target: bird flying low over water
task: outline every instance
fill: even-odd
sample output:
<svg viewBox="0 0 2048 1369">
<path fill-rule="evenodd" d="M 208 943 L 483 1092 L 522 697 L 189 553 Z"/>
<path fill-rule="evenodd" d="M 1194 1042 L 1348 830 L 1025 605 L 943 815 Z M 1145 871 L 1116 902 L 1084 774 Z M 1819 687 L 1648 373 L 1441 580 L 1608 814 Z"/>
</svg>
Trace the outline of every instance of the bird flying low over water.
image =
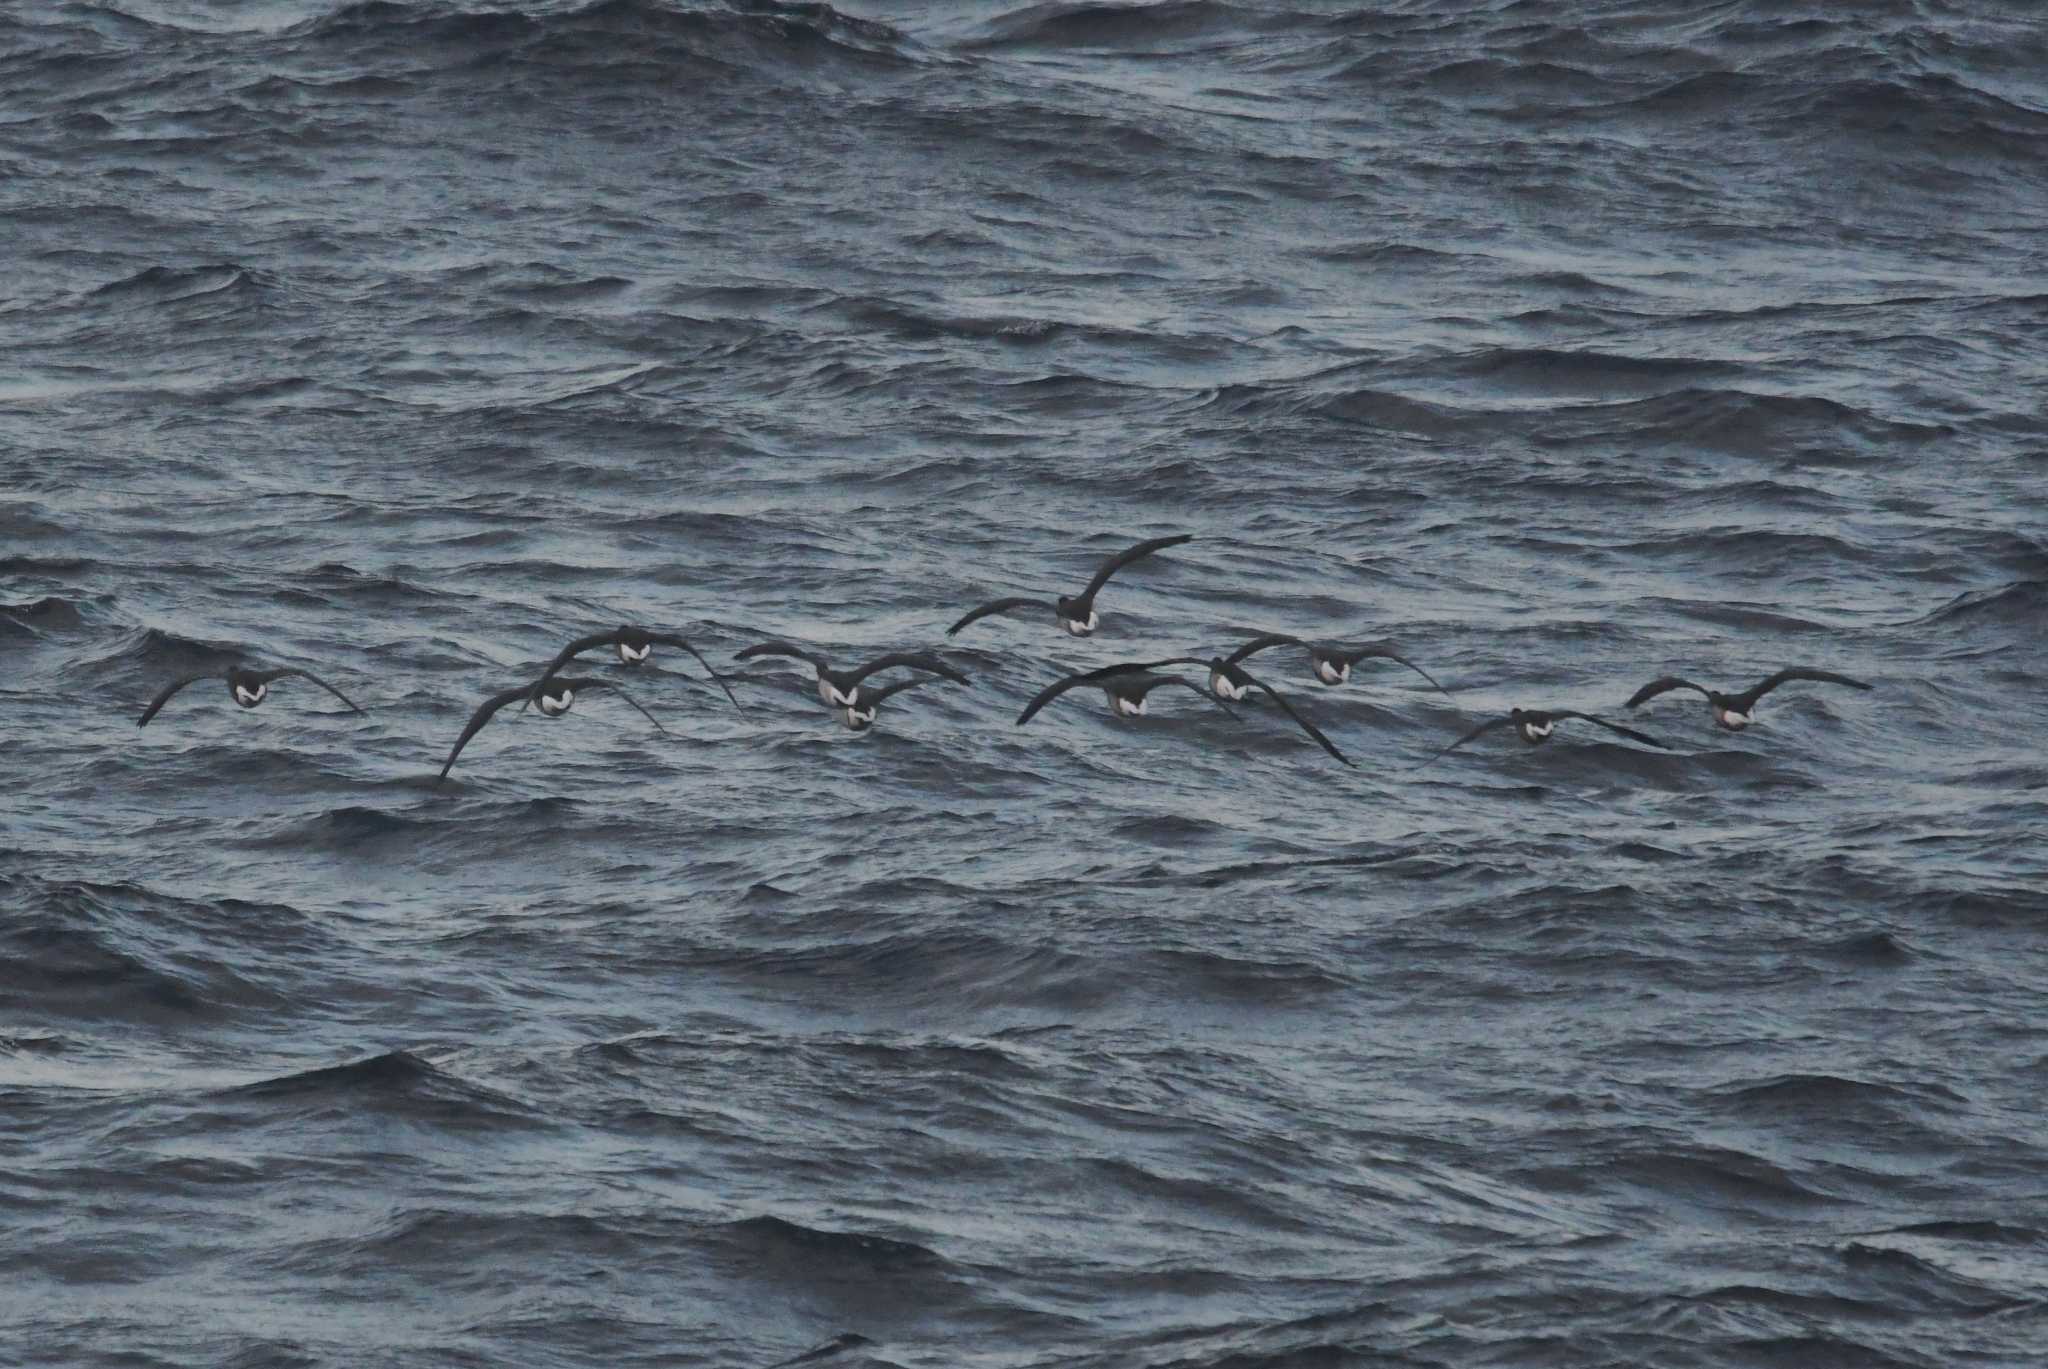
<svg viewBox="0 0 2048 1369">
<path fill-rule="evenodd" d="M 1315 642 L 1284 634 L 1268 634 L 1258 637 L 1238 648 L 1224 659 L 1234 664 L 1275 646 L 1298 645 L 1307 651 L 1315 679 L 1325 686 L 1336 686 L 1348 682 L 1353 666 L 1363 659 L 1378 658 L 1390 660 L 1417 673 L 1448 697 L 1450 693 L 1430 673 L 1397 653 L 1388 643 L 1379 642 L 1351 645 Z"/>
<path fill-rule="evenodd" d="M 1054 699 L 1077 686 L 1093 686 L 1103 690 L 1113 712 L 1120 717 L 1135 717 L 1145 714 L 1148 695 L 1160 687 L 1175 686 L 1189 689 L 1235 718 L 1235 712 L 1219 698 L 1188 680 L 1175 676 L 1155 673 L 1142 663 L 1123 663 L 1070 675 L 1049 686 L 1030 701 L 1015 722 L 1021 727 Z"/>
<path fill-rule="evenodd" d="M 1020 609 L 1051 610 L 1061 628 L 1076 637 L 1088 636 L 1097 630 L 1100 619 L 1093 605 L 1096 596 L 1118 570 L 1154 553 L 1193 540 L 1190 533 L 1140 542 L 1106 559 L 1080 594 L 1048 600 L 1028 596 L 997 599 L 972 609 L 947 629 L 947 636 L 954 635 L 973 622 L 991 615 Z"/>
<path fill-rule="evenodd" d="M 845 708 L 860 702 L 863 697 L 860 687 L 863 680 L 881 671 L 898 668 L 914 669 L 941 676 L 960 684 L 969 684 L 969 678 L 935 656 L 923 653 L 892 653 L 876 658 L 853 670 L 835 670 L 822 655 L 784 642 L 773 641 L 753 645 L 735 654 L 737 660 L 776 655 L 808 662 L 815 670 L 818 696 L 828 707 Z"/>
<path fill-rule="evenodd" d="M 599 677 L 554 677 L 537 682 L 507 689 L 485 700 L 472 715 L 441 768 L 439 779 L 445 779 L 465 745 L 502 708 L 519 699 L 532 699 L 543 718 L 554 719 L 565 715 L 573 705 L 578 693 L 592 689 L 608 689 L 616 693 L 651 722 L 663 735 L 668 734 L 658 720 L 619 686 Z"/>
<path fill-rule="evenodd" d="M 741 707 L 727 682 L 687 640 L 678 635 L 652 632 L 640 627 L 622 626 L 609 632 L 595 633 L 576 639 L 562 649 L 542 674 L 543 680 L 548 679 L 582 653 L 604 646 L 614 647 L 620 664 L 635 668 L 647 661 L 656 645 L 680 648 L 696 658 L 737 709 Z"/>
<path fill-rule="evenodd" d="M 138 726 L 146 726 L 174 695 L 191 684 L 213 679 L 225 680 L 231 697 L 242 709 L 254 709 L 267 698 L 270 684 L 285 678 L 304 678 L 326 690 L 358 714 L 365 712 L 338 689 L 305 670 L 292 668 L 258 671 L 238 666 L 222 671 L 184 677 L 169 684 L 152 699 L 138 720 Z"/>
<path fill-rule="evenodd" d="M 1495 718 L 1472 729 L 1413 769 L 1419 770 L 1482 735 L 1503 726 L 1514 726 L 1522 741 L 1531 746 L 1540 745 L 1549 738 L 1558 722 L 1571 719 L 1587 721 L 1607 730 L 1659 749 L 1670 750 L 1666 744 L 1645 734 L 1581 712 L 1569 711 L 1526 710 L 1514 707 L 1507 716 Z"/>
<path fill-rule="evenodd" d="M 1706 696 L 1715 723 L 1727 730 L 1740 731 L 1754 721 L 1756 706 L 1761 698 L 1783 684 L 1796 681 L 1805 681 L 1836 684 L 1866 691 L 1873 689 L 1871 684 L 1843 675 L 1809 668 L 1788 668 L 1777 672 L 1740 694 L 1723 694 L 1677 676 L 1662 677 L 1644 686 L 1627 700 L 1625 707 L 1634 709 L 1656 696 L 1675 689 L 1688 689 Z"/>
<path fill-rule="evenodd" d="M 1243 702 L 1255 692 L 1267 696 L 1312 739 L 1334 758 L 1347 765 L 1352 764 L 1325 734 L 1296 710 L 1284 696 L 1228 658 L 1183 657 L 1145 663 L 1138 669 L 1153 670 L 1174 665 L 1195 665 L 1205 667 L 1209 672 L 1208 682 L 1210 691 L 1217 699 L 1230 702 Z"/>
<path fill-rule="evenodd" d="M 875 723 L 880 704 L 894 694 L 924 686 L 934 682 L 929 678 L 913 678 L 880 688 L 861 691 L 857 701 L 836 708 L 835 712 L 848 729 L 855 732 L 868 731 Z"/>
</svg>

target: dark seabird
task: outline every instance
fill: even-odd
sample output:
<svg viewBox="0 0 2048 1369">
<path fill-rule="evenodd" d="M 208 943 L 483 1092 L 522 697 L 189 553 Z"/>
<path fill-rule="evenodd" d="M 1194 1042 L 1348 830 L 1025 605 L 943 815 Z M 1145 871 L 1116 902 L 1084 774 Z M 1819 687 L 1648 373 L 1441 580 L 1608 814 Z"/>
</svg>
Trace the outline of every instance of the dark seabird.
<svg viewBox="0 0 2048 1369">
<path fill-rule="evenodd" d="M 226 671 L 183 677 L 166 686 L 148 705 L 138 720 L 138 726 L 146 726 L 173 696 L 189 685 L 211 679 L 224 680 L 234 701 L 243 709 L 254 709 L 266 699 L 271 683 L 283 678 L 294 677 L 306 679 L 326 690 L 358 714 L 365 712 L 333 686 L 307 671 L 294 668 L 256 671 L 237 666 Z"/>
<path fill-rule="evenodd" d="M 1303 647 L 1308 654 L 1315 678 L 1324 686 L 1336 686 L 1348 681 L 1353 666 L 1363 659 L 1378 658 L 1390 660 L 1417 673 L 1448 697 L 1450 693 L 1429 672 L 1400 655 L 1385 642 L 1350 645 L 1315 642 L 1284 634 L 1268 634 L 1256 638 L 1240 647 L 1224 659 L 1234 664 L 1272 647 L 1291 644 Z"/>
<path fill-rule="evenodd" d="M 1113 713 L 1120 717 L 1136 717 L 1146 713 L 1147 696 L 1160 686 L 1174 686 L 1188 688 L 1232 716 L 1236 716 L 1226 703 L 1201 687 L 1181 677 L 1154 673 L 1142 663 L 1123 663 L 1068 676 L 1041 691 L 1025 708 L 1016 720 L 1018 727 L 1026 724 L 1042 708 L 1068 690 L 1085 685 L 1103 689 Z"/>
<path fill-rule="evenodd" d="M 621 687 L 599 677 L 555 677 L 535 683 L 507 689 L 487 699 L 472 715 L 443 765 L 439 778 L 444 779 L 467 743 L 499 710 L 517 700 L 531 699 L 545 719 L 559 718 L 570 710 L 579 692 L 592 689 L 610 689 L 645 716 L 666 736 L 666 729 Z"/>
<path fill-rule="evenodd" d="M 1052 611 L 1061 627 L 1073 636 L 1088 636 L 1098 628 L 1099 618 L 1094 607 L 1095 597 L 1118 570 L 1158 551 L 1188 542 L 1194 535 L 1185 534 L 1143 541 L 1106 559 L 1080 595 L 1049 600 L 1030 597 L 1008 597 L 986 603 L 968 612 L 947 630 L 949 637 L 982 617 L 1023 608 Z"/>
<path fill-rule="evenodd" d="M 1474 728 L 1414 768 L 1423 768 L 1452 751 L 1496 728 L 1512 725 L 1525 743 L 1532 746 L 1539 745 L 1548 739 L 1558 722 L 1569 719 L 1584 720 L 1610 731 L 1656 748 L 1670 750 L 1667 745 L 1648 735 L 1581 712 L 1514 709 L 1508 715 L 1493 719 Z"/>
<path fill-rule="evenodd" d="M 1867 691 L 1874 687 L 1866 682 L 1832 672 L 1803 668 L 1788 668 L 1777 672 L 1746 691 L 1738 694 L 1724 694 L 1676 676 L 1662 677 L 1642 687 L 1626 702 L 1625 707 L 1634 709 L 1652 698 L 1674 689 L 1690 689 L 1707 698 L 1715 723 L 1730 731 L 1741 730 L 1754 722 L 1755 706 L 1762 697 L 1783 684 L 1797 680 L 1837 684 Z"/>
<path fill-rule="evenodd" d="M 843 708 L 859 702 L 861 681 L 880 671 L 896 668 L 914 669 L 938 675 L 961 684 L 969 684 L 969 678 L 933 655 L 919 653 L 892 653 L 877 658 L 854 670 L 846 671 L 834 670 L 822 655 L 779 641 L 772 641 L 749 647 L 736 654 L 736 660 L 767 656 L 787 657 L 807 662 L 815 669 L 818 697 L 830 707 Z"/>
<path fill-rule="evenodd" d="M 861 691 L 856 702 L 837 707 L 835 711 L 843 723 L 853 732 L 864 732 L 874 725 L 880 704 L 895 694 L 933 683 L 929 678 L 915 678 L 876 689 Z"/>
<path fill-rule="evenodd" d="M 633 626 L 622 626 L 610 632 L 591 634 L 574 640 L 562 649 L 543 673 L 542 679 L 550 678 L 579 654 L 604 646 L 614 647 L 620 664 L 635 668 L 647 661 L 656 645 L 680 648 L 696 658 L 736 707 L 741 708 L 727 682 L 687 640 L 678 635 L 653 632 Z"/>
<path fill-rule="evenodd" d="M 1138 668 L 1148 670 L 1180 664 L 1203 666 L 1209 671 L 1209 689 L 1217 699 L 1229 702 L 1244 702 L 1254 691 L 1266 695 L 1330 755 L 1346 765 L 1352 764 L 1325 734 L 1296 710 L 1284 696 L 1228 658 L 1214 657 L 1210 658 L 1184 657 L 1146 663 Z"/>
</svg>

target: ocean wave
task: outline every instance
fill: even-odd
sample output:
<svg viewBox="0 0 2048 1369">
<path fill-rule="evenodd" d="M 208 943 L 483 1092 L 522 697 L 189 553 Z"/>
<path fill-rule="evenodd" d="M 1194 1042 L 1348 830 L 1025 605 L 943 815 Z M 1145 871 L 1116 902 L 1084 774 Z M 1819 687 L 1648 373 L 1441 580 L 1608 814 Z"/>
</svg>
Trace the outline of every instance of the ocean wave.
<svg viewBox="0 0 2048 1369">
<path fill-rule="evenodd" d="M 725 9 L 656 0 L 600 0 L 578 8 L 552 12 L 475 8 L 458 3 L 402 4 L 389 0 L 360 0 L 288 32 L 295 42 L 322 47 L 341 45 L 387 53 L 435 54 L 444 72 L 483 71 L 488 64 L 515 63 L 527 69 L 603 74 L 613 81 L 669 81 L 692 69 L 704 75 L 739 72 L 796 77 L 817 68 L 876 72 L 907 69 L 922 60 L 912 41 L 888 23 L 843 13 L 826 4 L 747 0 Z"/>
</svg>

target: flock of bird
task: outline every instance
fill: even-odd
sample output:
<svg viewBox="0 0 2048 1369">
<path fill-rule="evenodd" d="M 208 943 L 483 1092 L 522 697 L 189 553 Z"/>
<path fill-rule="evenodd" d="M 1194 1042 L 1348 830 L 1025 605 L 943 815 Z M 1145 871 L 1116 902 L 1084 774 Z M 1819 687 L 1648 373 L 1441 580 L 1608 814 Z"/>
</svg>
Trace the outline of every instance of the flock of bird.
<svg viewBox="0 0 2048 1369">
<path fill-rule="evenodd" d="M 1231 705 L 1263 695 L 1336 761 L 1352 764 L 1336 745 L 1274 688 L 1251 674 L 1242 663 L 1261 652 L 1290 645 L 1304 649 L 1313 678 L 1324 686 L 1342 685 L 1360 661 L 1381 658 L 1405 666 L 1450 698 L 1440 681 L 1384 643 L 1342 645 L 1275 633 L 1257 636 L 1226 655 L 1174 657 L 1146 662 L 1123 662 L 1062 677 L 1033 697 L 1015 720 L 1020 727 L 1071 689 L 1090 687 L 1102 690 L 1113 713 L 1123 718 L 1144 715 L 1150 695 L 1164 686 L 1189 689 L 1234 717 Z M 624 667 L 643 665 L 658 646 L 680 649 L 694 657 L 738 709 L 730 684 L 683 636 L 630 626 L 579 637 L 564 647 L 536 679 L 492 693 L 472 714 L 439 771 L 444 780 L 469 741 L 503 709 L 516 702 L 550 719 L 566 715 L 581 692 L 612 690 L 665 733 L 658 719 L 615 682 L 600 676 L 564 676 L 562 671 L 583 654 L 610 647 Z M 823 655 L 785 641 L 764 641 L 737 652 L 736 659 L 789 658 L 811 666 L 819 699 L 856 733 L 874 726 L 882 703 L 896 694 L 940 681 L 968 684 L 968 676 L 931 653 L 889 653 L 850 669 L 835 668 Z M 972 609 L 946 629 L 949 637 L 988 616 L 1022 610 L 1050 611 L 1058 627 L 1075 638 L 1092 636 L 1101 625 L 1095 599 L 1119 569 L 1193 538 L 1185 534 L 1142 541 L 1106 559 L 1080 594 L 1044 599 L 1026 596 L 998 598 Z M 1690 690 L 1705 696 L 1715 725 L 1734 731 L 1751 725 L 1760 699 L 1784 684 L 1801 680 L 1870 690 L 1869 683 L 1828 671 L 1796 666 L 1778 671 L 1745 691 L 1729 695 L 1673 675 L 1652 680 L 1624 702 L 1630 710 L 1672 690 Z M 303 678 L 332 694 L 356 713 L 364 712 L 340 690 L 303 668 L 255 670 L 237 666 L 218 673 L 187 676 L 171 682 L 152 699 L 137 722 L 145 727 L 180 690 L 208 679 L 223 679 L 235 704 L 247 710 L 259 706 L 278 679 Z M 1560 721 L 1582 721 L 1655 748 L 1670 749 L 1654 737 L 1591 714 L 1572 710 L 1517 709 L 1473 727 L 1421 763 L 1427 764 L 1500 727 L 1513 727 L 1524 744 L 1546 742 Z M 1165 673 L 1179 666 L 1206 670 L 1206 688 L 1179 674 Z M 873 686 L 870 679 L 890 671 L 914 672 L 913 677 Z"/>
</svg>

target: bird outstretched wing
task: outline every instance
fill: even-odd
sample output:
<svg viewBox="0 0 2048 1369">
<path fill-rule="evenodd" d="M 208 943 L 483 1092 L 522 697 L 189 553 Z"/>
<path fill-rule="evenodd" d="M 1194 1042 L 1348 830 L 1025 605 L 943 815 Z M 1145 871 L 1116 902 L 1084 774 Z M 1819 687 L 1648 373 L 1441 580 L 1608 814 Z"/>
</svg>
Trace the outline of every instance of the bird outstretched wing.
<svg viewBox="0 0 2048 1369">
<path fill-rule="evenodd" d="M 151 700 L 138 720 L 137 727 L 146 726 L 171 698 L 187 686 L 205 680 L 223 678 L 219 672 L 187 676 L 176 680 L 166 686 Z"/>
<path fill-rule="evenodd" d="M 345 704 L 353 711 L 360 714 L 365 712 L 337 688 L 310 672 L 300 668 L 283 668 L 255 673 L 255 678 L 261 683 L 267 685 L 281 678 L 294 677 L 306 679 L 324 689 Z"/>
<path fill-rule="evenodd" d="M 1052 614 L 1057 612 L 1056 605 L 1051 602 L 1027 596 L 1001 598 L 985 603 L 969 611 L 947 629 L 947 636 L 955 635 L 965 627 L 982 618 L 1023 608 L 1040 609 Z"/>
<path fill-rule="evenodd" d="M 1075 597 L 1082 602 L 1091 601 L 1112 576 L 1124 567 L 1164 549 L 1183 544 L 1194 539 L 1192 534 L 1182 534 L 1140 542 L 1106 559 L 1100 566 L 1082 594 Z"/>
</svg>

